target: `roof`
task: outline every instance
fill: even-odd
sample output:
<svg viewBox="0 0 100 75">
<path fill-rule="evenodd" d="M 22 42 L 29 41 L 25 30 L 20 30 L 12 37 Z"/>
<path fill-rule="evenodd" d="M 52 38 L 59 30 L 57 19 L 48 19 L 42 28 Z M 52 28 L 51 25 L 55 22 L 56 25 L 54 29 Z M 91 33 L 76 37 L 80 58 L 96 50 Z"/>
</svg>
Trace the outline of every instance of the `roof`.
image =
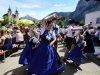
<svg viewBox="0 0 100 75">
<path fill-rule="evenodd" d="M 16 9 L 15 13 L 18 14 L 18 10 Z"/>
<path fill-rule="evenodd" d="M 88 14 L 99 12 L 100 12 L 100 10 L 96 10 L 98 11 L 95 11 L 87 13 Z"/>
<path fill-rule="evenodd" d="M 8 13 L 7 13 L 3 15 L 3 17 L 6 16 L 8 16 Z"/>
<path fill-rule="evenodd" d="M 8 16 L 8 13 L 7 13 L 3 15 L 3 17 L 6 16 Z M 13 17 L 17 17 L 15 16 L 17 15 L 13 14 L 12 13 Z"/>
<path fill-rule="evenodd" d="M 9 5 L 8 11 L 11 12 L 11 9 Z"/>
</svg>

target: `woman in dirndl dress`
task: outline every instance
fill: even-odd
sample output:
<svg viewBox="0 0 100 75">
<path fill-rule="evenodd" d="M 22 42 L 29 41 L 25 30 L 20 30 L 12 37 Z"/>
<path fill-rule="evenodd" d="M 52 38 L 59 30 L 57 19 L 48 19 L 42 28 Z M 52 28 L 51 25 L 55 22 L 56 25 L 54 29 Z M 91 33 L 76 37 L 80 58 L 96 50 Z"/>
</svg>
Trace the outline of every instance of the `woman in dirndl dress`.
<svg viewBox="0 0 100 75">
<path fill-rule="evenodd" d="M 42 36 L 41 34 L 41 40 L 39 46 L 36 48 L 34 53 L 29 64 L 28 71 L 29 69 L 29 73 L 33 74 L 33 73 L 37 75 L 54 75 L 54 74 L 58 75 L 58 72 L 61 72 L 64 66 L 61 61 L 57 58 L 59 56 L 56 51 L 54 47 L 53 46 L 54 43 L 56 39 L 55 33 L 52 31 L 51 30 L 51 21 L 47 21 L 46 26 L 47 26 L 45 31 L 44 32 Z"/>
<path fill-rule="evenodd" d="M 85 40 L 87 44 L 86 48 L 84 49 L 83 54 L 84 58 L 88 59 L 88 54 L 94 54 L 95 50 L 94 45 L 93 38 L 91 34 L 93 31 L 93 29 L 89 29 L 84 32 Z"/>
<path fill-rule="evenodd" d="M 74 62 L 75 66 L 79 66 L 81 62 L 82 54 L 82 52 L 86 46 L 86 42 L 84 41 L 84 37 L 85 36 L 81 35 L 79 36 L 79 40 L 74 48 L 71 49 L 68 53 L 68 58 L 69 58 Z"/>
<path fill-rule="evenodd" d="M 12 46 L 12 38 L 9 32 L 10 31 L 4 31 L 2 30 L 1 32 L 2 36 L 1 37 L 2 43 L 0 45 L 0 49 L 3 50 L 11 50 Z"/>
<path fill-rule="evenodd" d="M 89 53 L 94 53 L 95 51 L 94 44 L 92 36 L 89 32 L 90 31 L 86 31 L 85 36 L 85 40 L 87 43 L 87 45 L 84 51 L 84 52 Z"/>
<path fill-rule="evenodd" d="M 32 54 L 35 54 L 32 52 L 34 52 L 33 48 L 35 48 L 35 47 L 39 42 L 39 41 L 35 36 L 35 31 L 34 30 L 30 30 L 29 35 L 30 33 L 30 37 L 28 42 L 25 47 L 20 56 L 19 63 L 20 64 L 26 65 L 29 64 Z"/>
</svg>

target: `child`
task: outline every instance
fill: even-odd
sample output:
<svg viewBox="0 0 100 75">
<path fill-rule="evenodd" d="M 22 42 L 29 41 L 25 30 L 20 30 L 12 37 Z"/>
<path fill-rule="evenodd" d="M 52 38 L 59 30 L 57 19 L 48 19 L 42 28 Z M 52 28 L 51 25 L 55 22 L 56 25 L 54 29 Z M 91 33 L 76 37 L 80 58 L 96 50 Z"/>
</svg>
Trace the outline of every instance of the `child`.
<svg viewBox="0 0 100 75">
<path fill-rule="evenodd" d="M 86 41 L 84 41 L 84 37 L 85 36 L 81 35 L 79 37 L 79 41 L 78 39 L 77 45 L 68 52 L 68 58 L 69 58 L 74 62 L 75 66 L 79 67 L 78 66 L 80 65 L 82 56 L 82 49 L 83 51 L 86 46 Z"/>
</svg>

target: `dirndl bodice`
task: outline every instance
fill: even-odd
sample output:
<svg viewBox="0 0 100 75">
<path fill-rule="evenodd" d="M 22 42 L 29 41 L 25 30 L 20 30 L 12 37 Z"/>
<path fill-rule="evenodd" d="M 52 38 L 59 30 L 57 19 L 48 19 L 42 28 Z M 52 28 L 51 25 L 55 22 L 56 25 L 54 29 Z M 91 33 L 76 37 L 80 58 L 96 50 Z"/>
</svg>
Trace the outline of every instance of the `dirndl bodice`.
<svg viewBox="0 0 100 75">
<path fill-rule="evenodd" d="M 40 38 L 41 38 L 41 41 L 49 44 L 53 39 L 53 38 L 49 36 L 50 38 L 50 40 L 49 40 L 45 37 L 49 34 L 48 30 L 44 30 L 46 31 L 42 34 Z M 51 33 L 51 35 L 52 35 L 52 34 Z"/>
<path fill-rule="evenodd" d="M 77 46 L 78 47 L 81 49 L 84 47 L 84 42 L 82 41 L 78 41 Z"/>
<path fill-rule="evenodd" d="M 3 50 L 8 50 L 12 48 L 12 39 L 10 38 L 6 38 L 5 41 L 4 45 L 0 48 Z"/>
</svg>

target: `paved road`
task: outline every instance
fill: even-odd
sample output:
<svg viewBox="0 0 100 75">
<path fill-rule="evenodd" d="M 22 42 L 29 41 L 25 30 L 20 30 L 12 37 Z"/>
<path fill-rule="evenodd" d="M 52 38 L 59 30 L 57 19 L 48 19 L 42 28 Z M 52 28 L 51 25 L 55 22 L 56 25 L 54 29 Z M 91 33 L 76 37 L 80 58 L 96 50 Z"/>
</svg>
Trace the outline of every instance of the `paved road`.
<svg viewBox="0 0 100 75">
<path fill-rule="evenodd" d="M 65 71 L 60 75 L 100 75 L 100 60 L 95 57 L 97 56 L 89 55 L 90 59 L 88 60 L 84 59 L 83 58 L 82 63 L 79 68 L 76 68 L 72 63 L 72 61 L 68 60 L 69 63 L 65 64 Z M 96 55 L 100 54 L 100 47 L 96 46 L 95 47 L 96 50 L 95 55 Z M 62 47 L 60 47 L 58 53 L 59 51 L 59 53 L 62 58 L 64 54 L 64 50 L 62 50 Z M 60 44 L 60 46 L 61 46 L 61 45 Z"/>
<path fill-rule="evenodd" d="M 100 60 L 99 60 L 95 57 L 91 56 L 89 60 L 82 60 L 82 63 L 79 68 L 76 68 L 71 62 L 73 61 L 69 61 L 69 63 L 65 64 L 65 71 L 60 75 L 100 75 Z M 22 50 L 17 51 L 19 52 L 14 53 L 10 56 L 6 58 L 6 62 L 4 63 L 0 63 L 0 75 L 27 75 L 27 66 L 23 66 L 18 64 L 19 57 Z M 64 54 L 64 50 L 62 48 L 64 47 L 61 45 L 59 45 L 58 51 L 61 57 L 62 58 Z M 100 47 L 96 47 L 96 51 L 99 51 L 96 53 L 100 52 Z"/>
</svg>

